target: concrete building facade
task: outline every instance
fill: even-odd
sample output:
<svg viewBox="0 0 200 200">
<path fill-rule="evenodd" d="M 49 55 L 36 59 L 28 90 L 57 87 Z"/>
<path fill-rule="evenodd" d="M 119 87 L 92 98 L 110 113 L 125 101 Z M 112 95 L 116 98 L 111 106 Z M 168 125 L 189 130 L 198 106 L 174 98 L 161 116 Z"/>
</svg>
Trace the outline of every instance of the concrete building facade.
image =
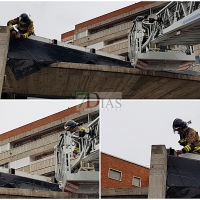
<svg viewBox="0 0 200 200">
<path fill-rule="evenodd" d="M 60 140 L 60 136 L 64 131 L 63 126 L 66 121 L 72 119 L 78 122 L 84 122 L 83 127 L 87 127 L 88 123 L 89 123 L 97 117 L 99 116 L 99 101 L 90 101 L 67 109 L 44 118 L 38 120 L 31 123 L 18 128 L 7 132 L 0 135 L 0 167 L 12 168 L 24 172 L 37 175 L 42 175 L 50 178 L 54 181 L 55 168 L 54 159 L 54 146 L 58 144 Z"/>
<path fill-rule="evenodd" d="M 128 33 L 132 26 L 134 20 L 137 16 L 141 16 L 150 15 L 151 17 L 155 17 L 155 14 L 167 5 L 170 2 L 162 1 L 150 1 L 146 2 L 142 1 L 137 3 L 136 3 L 109 13 L 75 25 L 75 29 L 61 34 L 61 41 L 68 43 L 71 43 L 75 45 L 84 47 L 91 48 L 113 54 L 121 55 L 124 60 L 128 60 Z M 200 71 L 200 45 L 194 45 L 195 59 L 195 66 L 193 66 L 193 70 Z"/>
<path fill-rule="evenodd" d="M 122 188 L 126 189 L 143 188 L 147 188 L 149 184 L 149 175 L 150 169 L 146 167 L 130 162 L 105 153 L 101 153 L 101 189 L 122 189 Z"/>
<path fill-rule="evenodd" d="M 113 54 L 117 54 L 123 56 L 126 61 L 128 52 L 128 31 L 131 29 L 133 20 L 139 15 L 143 16 L 144 15 L 148 15 L 157 13 L 161 9 L 169 2 L 156 1 L 158 2 L 149 2 L 151 1 L 146 2 L 142 1 L 120 9 L 104 15 L 98 17 L 84 22 L 79 24 L 75 25 L 75 29 L 62 34 L 61 37 L 61 41 L 74 44 L 74 45 L 86 47 L 91 48 Z"/>
</svg>

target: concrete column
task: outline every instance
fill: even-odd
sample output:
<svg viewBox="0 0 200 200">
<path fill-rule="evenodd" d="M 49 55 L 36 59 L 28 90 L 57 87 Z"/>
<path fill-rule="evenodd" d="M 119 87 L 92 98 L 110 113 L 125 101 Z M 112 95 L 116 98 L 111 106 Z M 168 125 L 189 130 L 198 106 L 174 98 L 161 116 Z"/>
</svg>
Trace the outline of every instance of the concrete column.
<svg viewBox="0 0 200 200">
<path fill-rule="evenodd" d="M 10 33 L 9 28 L 6 26 L 0 26 L 0 99 L 1 97 L 1 96 L 3 84 L 4 77 L 6 64 L 7 59 L 8 47 L 9 47 Z"/>
<path fill-rule="evenodd" d="M 148 198 L 153 199 L 162 199 L 166 197 L 166 187 L 167 169 L 167 151 L 165 145 L 152 145 L 151 155 L 150 172 L 149 183 Z"/>
</svg>

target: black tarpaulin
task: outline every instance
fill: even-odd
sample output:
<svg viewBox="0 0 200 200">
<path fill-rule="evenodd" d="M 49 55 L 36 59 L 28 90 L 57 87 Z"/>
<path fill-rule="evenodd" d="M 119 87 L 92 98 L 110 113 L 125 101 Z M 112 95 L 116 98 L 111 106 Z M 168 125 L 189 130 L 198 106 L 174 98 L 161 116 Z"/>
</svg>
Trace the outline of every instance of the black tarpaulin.
<svg viewBox="0 0 200 200">
<path fill-rule="evenodd" d="M 200 198 L 200 187 L 170 187 L 167 191 L 166 199 L 167 198 L 187 198 L 185 199 L 192 198 Z"/>
<path fill-rule="evenodd" d="M 31 60 L 17 59 L 12 58 L 8 60 L 7 63 L 10 67 L 16 79 L 18 80 L 31 74 L 38 71 L 43 67 L 48 66 L 50 64 L 52 64 L 52 62 L 39 62 L 35 60 Z"/>
<path fill-rule="evenodd" d="M 166 184 L 168 189 L 167 190 L 167 198 L 199 198 L 200 196 L 200 161 L 198 160 L 191 159 L 180 157 L 172 156 L 168 156 L 167 167 L 167 180 Z"/>
<path fill-rule="evenodd" d="M 132 68 L 130 62 L 128 62 L 109 57 L 104 56 L 93 53 L 86 52 L 79 50 L 44 42 L 39 41 L 31 39 L 17 39 L 11 37 L 10 39 L 8 55 L 8 65 L 11 66 L 11 69 L 17 80 L 37 71 L 42 67 L 48 66 L 48 64 L 59 62 L 66 62 L 75 63 L 90 64 L 103 65 L 116 66 L 127 67 Z"/>
<path fill-rule="evenodd" d="M 30 189 L 37 190 L 54 191 L 61 191 L 61 189 L 59 189 L 59 185 L 57 184 L 47 182 L 39 180 L 33 179 L 26 177 L 19 176 L 17 175 L 4 173 L 0 172 L 0 187 L 15 188 Z"/>
</svg>

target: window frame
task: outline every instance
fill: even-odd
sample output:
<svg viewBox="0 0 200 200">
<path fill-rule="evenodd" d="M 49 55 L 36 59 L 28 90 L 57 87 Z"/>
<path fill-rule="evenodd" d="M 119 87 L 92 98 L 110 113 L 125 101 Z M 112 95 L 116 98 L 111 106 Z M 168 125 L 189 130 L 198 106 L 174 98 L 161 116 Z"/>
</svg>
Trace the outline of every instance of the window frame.
<svg viewBox="0 0 200 200">
<path fill-rule="evenodd" d="M 109 168 L 108 173 L 108 178 L 119 181 L 123 181 L 122 180 L 122 171 L 117 170 L 112 168 Z M 115 178 L 109 176 L 110 174 L 110 172 L 111 170 L 117 172 L 121 173 L 120 174 L 120 180 L 119 179 L 115 179 Z"/>
<path fill-rule="evenodd" d="M 132 181 L 132 185 L 137 187 L 141 188 L 141 186 L 142 178 L 137 176 L 133 176 Z M 139 186 L 135 184 L 134 183 L 134 178 L 138 179 L 139 181 Z"/>
</svg>

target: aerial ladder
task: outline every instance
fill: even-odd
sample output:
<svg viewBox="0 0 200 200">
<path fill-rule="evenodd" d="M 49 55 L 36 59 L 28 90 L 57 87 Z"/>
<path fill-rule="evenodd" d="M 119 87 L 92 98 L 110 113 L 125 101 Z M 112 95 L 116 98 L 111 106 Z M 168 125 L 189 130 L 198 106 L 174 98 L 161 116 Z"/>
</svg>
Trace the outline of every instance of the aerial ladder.
<svg viewBox="0 0 200 200">
<path fill-rule="evenodd" d="M 99 117 L 98 117 L 88 125 L 88 130 L 87 134 L 83 137 L 76 136 L 76 133 L 72 133 L 65 132 L 61 134 L 61 138 L 59 144 L 54 147 L 55 163 L 55 177 L 59 185 L 60 189 L 64 192 L 80 193 L 91 194 L 99 194 Z M 74 147 L 78 143 L 80 151 L 75 158 L 73 154 Z"/>
<path fill-rule="evenodd" d="M 186 2 L 178 1 L 176 2 L 171 2 L 158 12 L 155 17 L 149 16 L 139 16 L 133 21 L 133 25 L 128 35 L 128 56 L 132 66 L 137 68 L 151 70 L 183 71 L 189 69 L 195 61 L 195 56 L 193 46 L 194 45 L 200 44 L 200 36 L 199 32 L 200 28 L 200 2 Z"/>
</svg>

